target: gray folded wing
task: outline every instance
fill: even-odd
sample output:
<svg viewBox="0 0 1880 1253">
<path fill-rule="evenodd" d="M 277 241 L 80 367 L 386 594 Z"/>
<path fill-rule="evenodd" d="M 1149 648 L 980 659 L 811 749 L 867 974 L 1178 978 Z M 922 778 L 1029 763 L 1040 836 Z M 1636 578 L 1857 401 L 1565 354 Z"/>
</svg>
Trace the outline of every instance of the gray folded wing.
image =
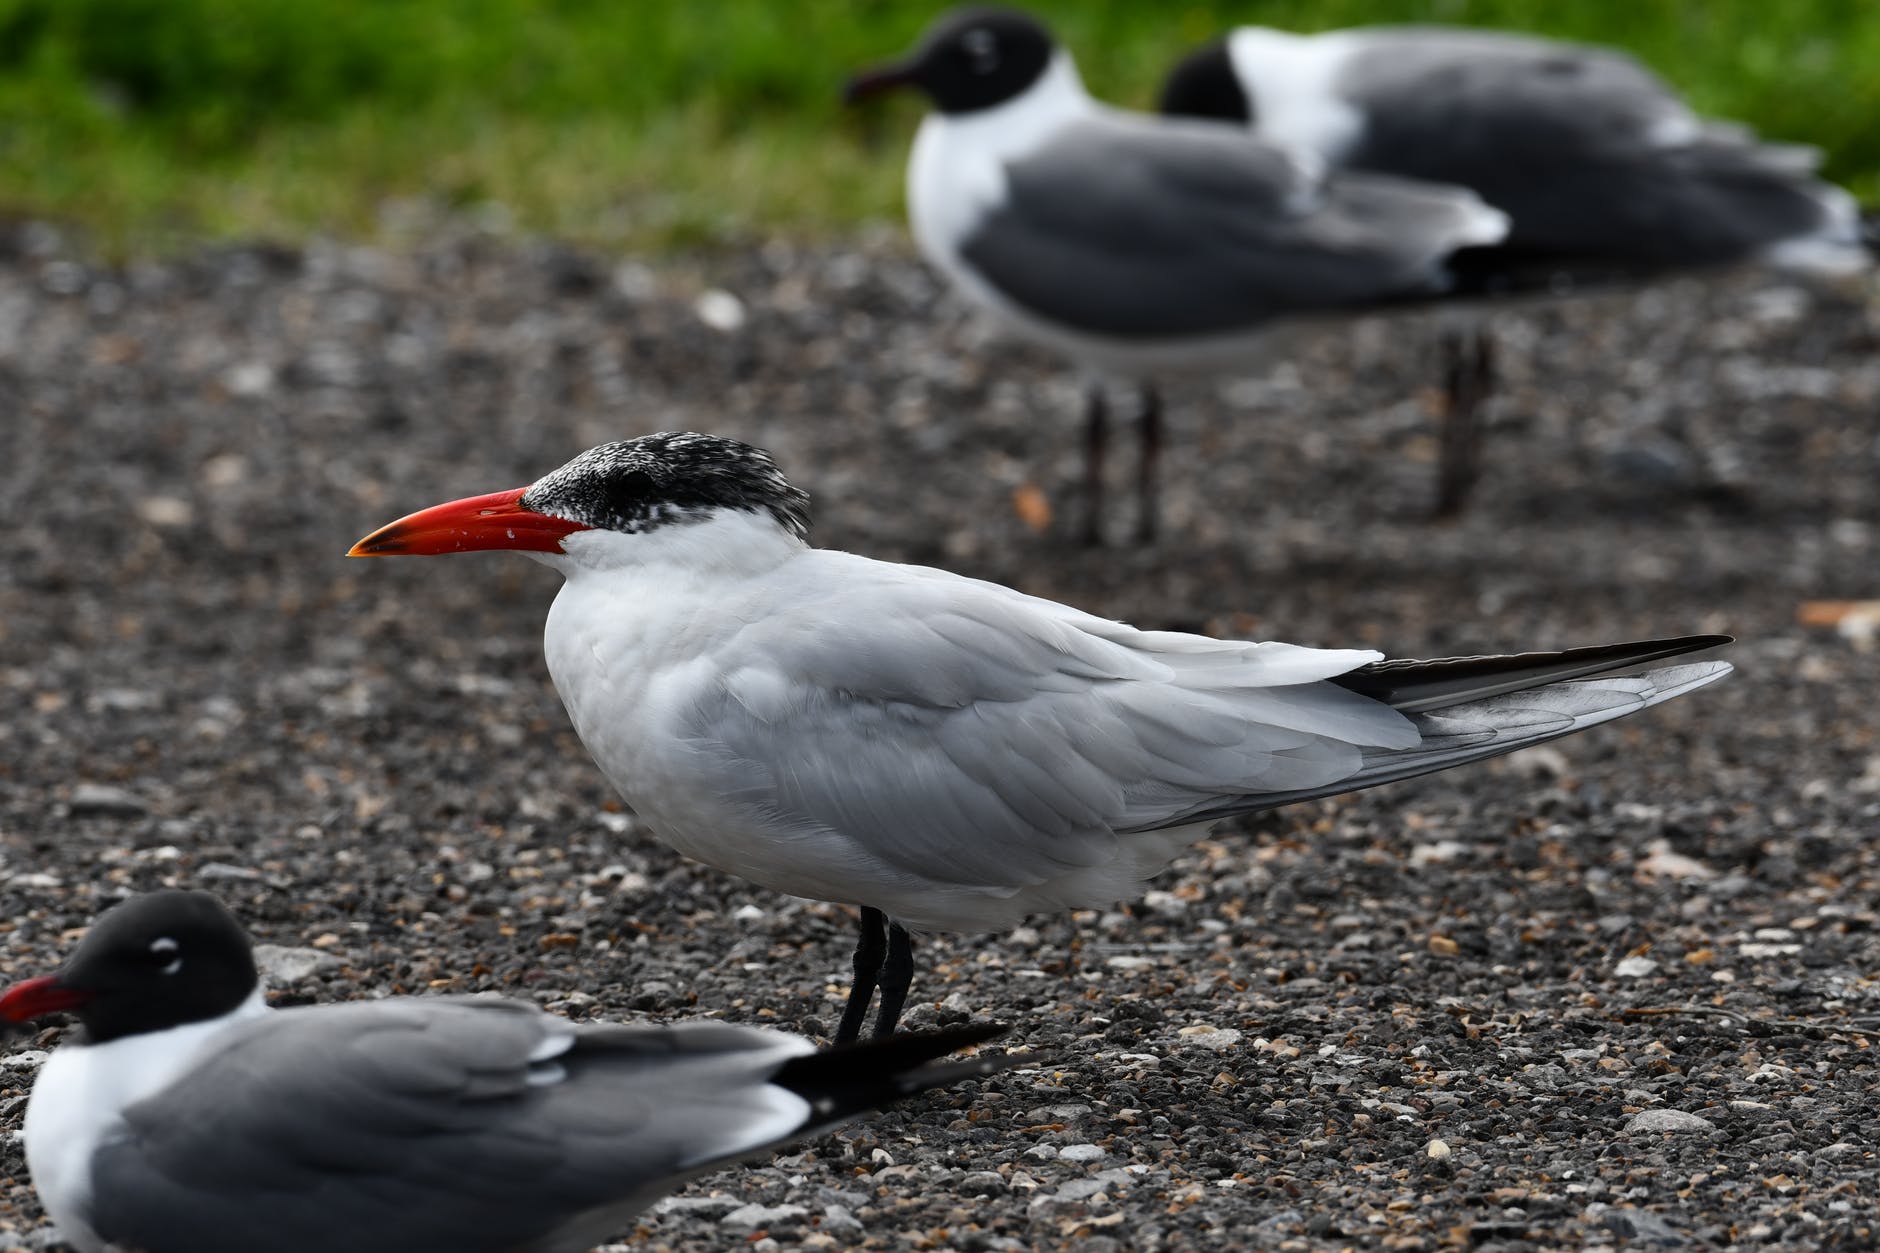
<svg viewBox="0 0 1880 1253">
<path fill-rule="evenodd" d="M 243 1028 L 187 1078 L 128 1111 L 124 1132 L 97 1152 L 92 1222 L 103 1237 L 149 1253 L 324 1253 L 341 1247 L 352 1253 L 576 1247 L 549 1238 L 597 1217 L 616 1223 L 688 1173 L 778 1141 L 808 1121 L 805 1103 L 764 1080 L 809 1044 L 787 1037 L 710 1023 L 668 1029 L 574 1028 L 516 1001 L 442 998 L 363 1003 L 280 1012 Z"/>
<path fill-rule="evenodd" d="M 1339 161 L 1345 167 L 1468 186 L 1514 219 L 1508 247 L 1581 259 L 1609 259 L 1648 268 L 1728 261 L 1824 228 L 1831 215 L 1810 149 L 1758 144 L 1745 128 L 1701 122 L 1665 83 L 1630 57 L 1612 50 L 1495 33 L 1430 28 L 1384 28 L 1351 33 L 1362 41 L 1341 70 L 1336 91 L 1363 114 L 1361 138 Z"/>
<path fill-rule="evenodd" d="M 1460 245 L 1492 242 L 1501 229 L 1473 194 L 1363 174 L 1317 179 L 1279 148 L 1212 124 L 1107 114 L 1065 127 L 1035 154 L 1007 165 L 1007 198 L 988 212 L 962 245 L 962 255 L 1005 297 L 1028 311 L 1088 333 L 1144 340 L 1243 333 L 1272 318 L 1399 299 L 1443 290 L 1449 282 L 1442 261 Z"/>
<path fill-rule="evenodd" d="M 1117 831 L 1166 825 L 1171 816 L 1222 797 L 1328 786 L 1361 770 L 1367 750 L 1415 743 L 1411 723 L 1386 705 L 1323 681 L 1377 658 L 1375 653 L 1221 641 L 1138 631 L 1002 588 L 932 572 L 879 582 L 833 571 L 849 588 L 838 620 L 807 591 L 770 606 L 713 662 L 729 681 L 701 693 L 677 734 L 689 747 L 696 786 L 754 809 L 783 840 L 791 830 L 838 833 L 863 857 L 926 882 L 1015 889 L 1116 859 Z"/>
</svg>

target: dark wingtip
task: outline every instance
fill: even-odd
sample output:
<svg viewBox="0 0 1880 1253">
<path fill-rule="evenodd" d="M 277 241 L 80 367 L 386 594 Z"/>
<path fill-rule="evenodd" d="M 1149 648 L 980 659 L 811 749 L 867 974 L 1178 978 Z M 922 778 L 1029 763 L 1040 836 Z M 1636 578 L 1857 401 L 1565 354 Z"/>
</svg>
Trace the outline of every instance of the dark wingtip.
<svg viewBox="0 0 1880 1253">
<path fill-rule="evenodd" d="M 1553 683 L 1572 681 L 1731 644 L 1734 637 L 1720 634 L 1703 634 L 1543 652 L 1430 659 L 1392 659 L 1363 666 L 1330 680 L 1337 685 L 1381 701 L 1405 713 L 1423 712 Z"/>
<path fill-rule="evenodd" d="M 1009 1027 L 1002 1024 L 977 1024 L 925 1032 L 911 1032 L 845 1044 L 790 1059 L 777 1069 L 771 1081 L 823 1106 L 831 1122 L 963 1079 L 983 1077 L 1037 1059 L 1031 1054 L 996 1053 L 948 1062 L 942 1058 L 1007 1034 Z"/>
<path fill-rule="evenodd" d="M 978 1023 L 918 1032 L 905 1032 L 885 1037 L 835 1045 L 823 1051 L 822 1056 L 867 1054 L 875 1061 L 888 1065 L 913 1065 L 985 1043 L 1009 1033 L 1011 1029 L 1008 1024 Z"/>
</svg>

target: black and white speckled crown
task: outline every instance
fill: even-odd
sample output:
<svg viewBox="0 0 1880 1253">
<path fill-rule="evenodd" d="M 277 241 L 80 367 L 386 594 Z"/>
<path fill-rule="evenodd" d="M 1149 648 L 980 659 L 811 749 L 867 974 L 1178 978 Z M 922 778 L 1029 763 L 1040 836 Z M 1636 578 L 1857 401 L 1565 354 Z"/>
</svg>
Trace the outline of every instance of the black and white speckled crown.
<svg viewBox="0 0 1880 1253">
<path fill-rule="evenodd" d="M 810 522 L 808 495 L 788 482 L 764 450 L 729 438 L 690 432 L 663 432 L 595 446 L 539 480 L 520 498 L 523 507 L 590 527 L 630 534 L 643 533 L 664 525 L 702 521 L 716 511 L 768 512 L 780 526 L 800 539 L 807 538 Z"/>
</svg>

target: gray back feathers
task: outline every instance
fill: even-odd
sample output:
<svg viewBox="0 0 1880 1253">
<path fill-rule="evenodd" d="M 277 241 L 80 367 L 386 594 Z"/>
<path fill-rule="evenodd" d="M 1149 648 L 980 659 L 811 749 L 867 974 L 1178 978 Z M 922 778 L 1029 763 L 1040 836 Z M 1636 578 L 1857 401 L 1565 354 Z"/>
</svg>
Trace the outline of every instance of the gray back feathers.
<svg viewBox="0 0 1880 1253">
<path fill-rule="evenodd" d="M 1440 291 L 1447 284 L 1441 261 L 1456 248 L 1482 239 L 1486 211 L 1471 193 L 1360 175 L 1319 181 L 1282 151 L 1216 125 L 1105 114 L 1065 127 L 1034 155 L 1007 165 L 1008 201 L 989 212 L 961 252 L 1002 294 L 1026 310 L 1089 333 L 1139 339 L 1243 333 L 1271 319 Z"/>
<path fill-rule="evenodd" d="M 865 1106 L 772 1083 L 780 1069 L 814 1051 L 799 1038 L 711 1022 L 668 1028 L 576 1027 L 515 1001 L 423 997 L 283 1011 L 236 1028 L 201 1066 L 158 1096 L 129 1109 L 123 1134 L 96 1154 L 92 1224 L 104 1236 L 149 1253 L 329 1253 L 587 1248 L 689 1174 L 770 1146 L 805 1128 L 851 1116 Z M 987 1035 L 970 1039 L 911 1039 L 892 1074 L 872 1074 L 866 1046 L 844 1064 L 877 1104 L 960 1073 L 915 1070 L 919 1062 Z"/>
<path fill-rule="evenodd" d="M 1340 161 L 1346 167 L 1468 186 L 1514 219 L 1508 247 L 1570 258 L 1611 260 L 1644 269 L 1710 264 L 1743 259 L 1780 242 L 1829 227 L 1832 211 L 1810 150 L 1759 144 L 1745 128 L 1700 123 L 1670 88 L 1633 59 L 1617 51 L 1489 32 L 1428 28 L 1382 28 L 1359 33 L 1363 41 L 1339 76 L 1338 92 L 1365 115 L 1362 138 Z"/>
</svg>

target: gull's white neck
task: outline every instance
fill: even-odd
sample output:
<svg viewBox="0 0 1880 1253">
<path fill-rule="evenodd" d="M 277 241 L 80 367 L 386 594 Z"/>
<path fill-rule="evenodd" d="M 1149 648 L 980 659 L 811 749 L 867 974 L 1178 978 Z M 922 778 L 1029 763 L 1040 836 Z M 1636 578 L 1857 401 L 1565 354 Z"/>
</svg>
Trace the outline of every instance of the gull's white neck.
<svg viewBox="0 0 1880 1253">
<path fill-rule="evenodd" d="M 92 1189 L 91 1161 L 94 1150 L 119 1123 L 125 1109 L 156 1094 L 180 1078 L 213 1041 L 236 1026 L 269 1012 L 260 986 L 236 1009 L 218 1018 L 114 1039 L 100 1045 L 73 1041 L 62 1046 L 43 1065 L 35 1082 L 24 1121 L 25 1152 L 34 1183 L 44 1206 L 68 1242 L 90 1253 L 107 1247 L 85 1221 Z"/>
<path fill-rule="evenodd" d="M 928 257 L 944 268 L 987 210 L 1004 198 L 1006 186 L 1005 164 L 1031 153 L 1060 128 L 1097 113 L 1099 107 L 1086 92 L 1071 57 L 1060 48 L 1043 75 L 1024 92 L 999 105 L 966 113 L 929 112 L 918 130 L 908 171 L 908 204 L 914 235 Z"/>
<path fill-rule="evenodd" d="M 1337 165 L 1364 133 L 1364 116 L 1339 95 L 1339 77 L 1360 41 L 1346 31 L 1307 36 L 1269 28 L 1241 27 L 1232 32 L 1228 40 L 1229 59 L 1243 91 L 1249 96 L 1256 132 L 1278 144 L 1313 155 L 1326 165 Z"/>
</svg>

